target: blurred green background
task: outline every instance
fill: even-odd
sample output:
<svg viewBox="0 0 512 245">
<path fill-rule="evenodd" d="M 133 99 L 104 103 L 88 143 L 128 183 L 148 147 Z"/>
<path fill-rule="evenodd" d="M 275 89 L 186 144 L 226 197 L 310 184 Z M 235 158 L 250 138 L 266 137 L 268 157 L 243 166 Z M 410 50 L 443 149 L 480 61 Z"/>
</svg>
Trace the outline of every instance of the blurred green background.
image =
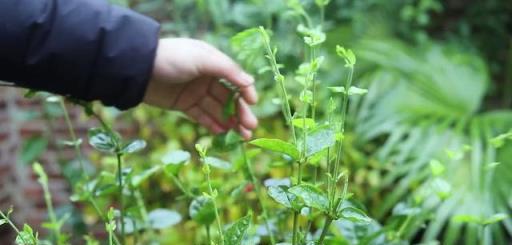
<svg viewBox="0 0 512 245">
<path fill-rule="evenodd" d="M 350 189 L 376 222 L 371 225 L 355 225 L 344 222 L 336 223 L 340 238 L 335 244 L 388 244 L 389 230 L 397 230 L 407 220 L 402 243 L 439 242 L 443 244 L 478 244 L 480 235 L 484 244 L 510 244 L 512 240 L 512 219 L 508 217 L 482 230 L 479 222 L 499 214 L 511 214 L 512 201 L 512 143 L 506 142 L 499 148 L 494 147 L 489 140 L 512 129 L 512 0 L 331 0 L 325 15 L 326 45 L 320 51 L 326 60 L 318 76 L 323 87 L 340 85 L 344 77 L 343 64 L 335 56 L 335 45 L 340 44 L 353 49 L 358 59 L 354 80 L 357 86 L 369 89 L 367 95 L 351 102 L 345 149 L 345 165 L 351 171 Z M 289 11 L 285 1 L 275 0 L 127 0 L 114 1 L 157 19 L 162 25 L 162 36 L 185 36 L 206 40 L 239 60 L 243 67 L 255 75 L 261 99 L 254 109 L 261 121 L 255 137 L 287 137 L 279 106 L 274 99 L 278 97 L 271 73 L 260 68 L 267 66 L 264 57 L 250 52 L 251 44 L 233 45 L 231 38 L 237 33 L 247 28 L 263 26 L 273 31 L 272 41 L 279 49 L 278 57 L 285 72 L 292 74 L 303 58 L 303 42 L 296 31 L 297 19 Z M 151 167 L 163 153 L 172 149 L 184 149 L 194 153 L 194 143 L 212 140 L 210 135 L 177 113 L 140 106 L 130 111 L 121 113 L 111 108 L 100 109 L 107 121 L 136 127 L 137 137 L 147 140 L 148 146 L 144 153 L 129 158 L 127 162 L 140 171 Z M 149 207 L 171 207 L 186 216 L 188 205 L 175 185 L 163 175 L 157 175 L 143 185 L 143 195 Z M 202 232 L 193 221 L 185 221 L 166 231 L 160 237 L 163 244 L 201 244 L 196 234 Z M 286 178 L 289 174 L 281 159 L 259 154 L 253 160 L 260 180 Z M 244 215 L 248 206 L 232 205 L 245 202 L 256 209 L 253 193 L 241 191 L 222 201 L 226 218 L 232 220 Z M 231 193 L 246 183 L 243 177 L 227 173 L 215 177 L 214 181 L 220 192 Z M 180 178 L 193 190 L 201 188 L 202 174 L 197 164 L 187 165 Z M 90 161 L 101 168 L 114 167 L 107 156 L 91 154 Z M 442 162 L 444 169 L 438 176 L 432 174 L 432 159 Z M 312 0 L 302 1 L 313 17 L 320 19 Z M 293 94 L 300 93 L 300 87 L 288 81 L 288 89 Z M 328 93 L 319 94 L 319 103 L 328 103 Z M 240 158 L 235 152 L 230 158 L 235 164 Z M 73 178 L 71 169 L 67 176 Z"/>
</svg>

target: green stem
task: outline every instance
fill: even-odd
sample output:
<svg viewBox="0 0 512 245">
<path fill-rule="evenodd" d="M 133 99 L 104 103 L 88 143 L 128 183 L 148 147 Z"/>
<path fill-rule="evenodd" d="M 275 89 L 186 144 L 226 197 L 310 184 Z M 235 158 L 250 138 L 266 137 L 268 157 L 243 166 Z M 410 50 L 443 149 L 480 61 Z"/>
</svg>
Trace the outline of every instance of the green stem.
<svg viewBox="0 0 512 245">
<path fill-rule="evenodd" d="M 405 230 L 408 226 L 412 219 L 412 215 L 408 215 L 406 219 L 402 225 L 400 227 L 396 234 L 396 238 L 398 239 L 402 239 L 401 238 Z"/>
<path fill-rule="evenodd" d="M 298 243 L 298 217 L 299 213 L 298 211 L 294 211 L 293 220 L 293 230 L 292 241 L 292 245 L 297 245 Z"/>
<path fill-rule="evenodd" d="M 44 197 L 48 212 L 49 219 L 52 224 L 52 228 L 55 241 L 57 244 L 61 244 L 59 237 L 61 236 L 60 231 L 60 227 L 58 224 L 57 218 L 55 214 L 50 192 L 48 185 L 48 182 L 41 182 L 42 187 L 43 189 Z"/>
<path fill-rule="evenodd" d="M 268 35 L 262 26 L 260 30 L 262 32 L 264 45 L 266 49 L 267 57 L 269 59 L 271 67 L 273 71 L 275 80 L 278 84 L 280 91 L 282 103 L 282 111 L 287 123 L 290 128 L 293 139 L 295 144 L 297 144 L 297 141 L 295 133 L 295 129 L 292 122 L 291 108 L 290 106 L 286 89 L 284 82 L 284 77 L 281 73 L 277 63 L 274 51 L 271 50 L 270 41 Z"/>
<path fill-rule="evenodd" d="M 266 228 L 269 234 L 270 241 L 272 245 L 276 244 L 275 238 L 272 230 L 271 229 L 270 223 L 269 221 L 267 209 L 263 202 L 263 199 L 261 195 L 261 188 L 259 183 L 257 180 L 253 170 L 250 165 L 249 160 L 246 153 L 245 144 L 241 141 L 240 146 L 240 147 L 245 165 L 248 172 L 249 173 L 251 182 L 255 189 L 255 190 L 259 204 L 260 205 L 262 210 L 262 214 Z"/>
<path fill-rule="evenodd" d="M 184 193 L 186 197 L 190 198 L 194 198 L 194 196 L 190 191 L 186 189 L 180 179 L 175 175 L 171 173 L 171 174 L 168 175 L 170 176 L 172 180 L 178 188 L 179 189 Z"/>
<path fill-rule="evenodd" d="M 24 238 L 24 236 L 20 236 L 20 231 L 14 224 L 6 214 L 2 211 L 0 211 L 0 215 L 4 220 L 8 222 L 8 223 L 18 235 L 22 241 L 26 244 L 30 244 Z"/>
<path fill-rule="evenodd" d="M 207 245 L 211 245 L 212 241 L 211 243 L 210 227 L 209 225 L 205 225 L 206 231 L 207 241 L 208 241 Z"/>
<path fill-rule="evenodd" d="M 333 219 L 329 216 L 328 216 L 325 221 L 320 237 L 318 241 L 318 244 L 323 244 L 323 242 L 328 231 L 331 223 L 332 223 Z"/>
<path fill-rule="evenodd" d="M 125 235 L 125 224 L 124 220 L 125 216 L 124 212 L 123 193 L 123 188 L 122 167 L 122 154 L 118 153 L 116 154 L 117 160 L 118 179 L 119 197 L 119 203 L 121 230 L 121 238 L 122 244 L 126 244 Z"/>
<path fill-rule="evenodd" d="M 63 112 L 68 131 L 70 135 L 73 142 L 77 142 L 78 138 L 76 135 L 75 130 L 71 122 L 67 108 L 62 98 L 61 97 L 60 101 L 60 106 Z M 83 160 L 84 158 L 81 152 L 80 145 L 75 143 L 74 147 L 75 153 L 77 156 L 80 166 L 82 170 L 82 179 L 83 177 L 87 183 L 90 179 L 90 177 L 86 170 L 85 165 Z M 105 222 L 109 221 L 108 220 L 99 207 L 96 201 L 90 196 L 87 199 L 91 204 L 97 213 L 100 218 Z M 99 116 L 95 114 L 95 117 L 101 122 L 104 127 L 108 127 L 103 121 Z M 113 234 L 113 237 L 117 244 L 121 244 L 118 239 L 116 234 Z"/>
<path fill-rule="evenodd" d="M 66 124 L 72 141 L 75 142 L 74 146 L 75 152 L 77 155 L 78 160 L 83 173 L 83 177 L 85 177 L 87 181 L 88 179 L 89 181 L 89 177 L 86 170 L 85 165 L 83 161 L 83 157 L 80 149 L 80 145 L 76 143 L 78 139 L 78 137 L 76 136 L 74 128 L 71 122 L 67 108 L 62 97 L 59 100 L 60 106 L 63 112 Z"/>
<path fill-rule="evenodd" d="M 347 94 L 344 94 L 342 98 L 341 116 L 340 127 L 339 131 L 343 136 L 345 129 L 345 124 L 348 105 L 348 96 L 349 98 L 348 91 Z M 337 150 L 335 164 L 333 173 L 333 177 L 336 178 L 339 174 L 339 170 L 341 162 L 342 150 L 343 140 L 339 140 L 341 141 L 337 144 Z M 346 83 L 345 84 L 345 88 L 347 92 L 352 84 L 353 71 L 354 71 L 353 67 L 350 67 L 349 72 Z M 333 183 L 332 187 L 330 188 L 333 188 L 332 195 L 332 199 L 333 201 L 336 195 L 336 183 Z"/>
<path fill-rule="evenodd" d="M 220 238 L 220 244 L 223 245 L 224 243 L 224 238 L 223 231 L 221 223 L 217 205 L 213 193 L 213 189 L 211 183 L 210 175 L 210 171 L 208 165 L 204 165 L 209 169 L 206 171 L 206 175 L 208 186 L 209 195 L 211 196 L 215 212 L 214 211 L 215 215 L 217 227 Z M 204 164 L 204 159 L 203 162 Z"/>
</svg>

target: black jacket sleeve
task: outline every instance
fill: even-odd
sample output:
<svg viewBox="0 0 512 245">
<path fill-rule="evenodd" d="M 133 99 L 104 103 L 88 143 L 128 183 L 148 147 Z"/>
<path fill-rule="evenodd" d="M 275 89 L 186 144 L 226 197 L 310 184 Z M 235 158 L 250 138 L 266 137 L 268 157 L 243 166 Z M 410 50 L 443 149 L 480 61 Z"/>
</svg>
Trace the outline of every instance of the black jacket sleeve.
<svg viewBox="0 0 512 245">
<path fill-rule="evenodd" d="M 158 39 L 159 25 L 153 20 L 126 9 L 110 5 L 104 0 L 0 0 L 0 80 L 12 82 L 20 86 L 62 94 L 89 101 L 100 100 L 106 105 L 126 109 L 137 105 L 142 99 L 152 70 Z"/>
</svg>

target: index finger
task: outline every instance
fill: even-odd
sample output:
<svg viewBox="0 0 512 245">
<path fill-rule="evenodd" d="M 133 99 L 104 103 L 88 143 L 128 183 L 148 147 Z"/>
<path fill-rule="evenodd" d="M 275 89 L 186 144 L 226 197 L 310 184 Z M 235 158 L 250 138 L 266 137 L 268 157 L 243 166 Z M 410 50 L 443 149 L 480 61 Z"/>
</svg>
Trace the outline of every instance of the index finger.
<svg viewBox="0 0 512 245">
<path fill-rule="evenodd" d="M 223 78 L 235 86 L 239 88 L 242 96 L 249 104 L 255 104 L 258 99 L 257 93 L 254 84 L 254 78 L 248 74 L 237 64 L 228 56 L 217 49 L 208 45 L 210 47 L 205 50 L 210 54 L 205 56 L 207 58 L 202 59 L 202 63 L 200 67 L 202 72 L 219 78 Z"/>
</svg>

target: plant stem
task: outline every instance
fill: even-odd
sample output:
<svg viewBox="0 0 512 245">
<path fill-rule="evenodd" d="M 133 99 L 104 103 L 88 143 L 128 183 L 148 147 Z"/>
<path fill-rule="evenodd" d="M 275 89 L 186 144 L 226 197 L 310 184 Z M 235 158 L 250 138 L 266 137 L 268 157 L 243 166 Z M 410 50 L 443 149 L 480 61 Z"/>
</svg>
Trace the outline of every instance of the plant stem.
<svg viewBox="0 0 512 245">
<path fill-rule="evenodd" d="M 298 217 L 299 213 L 298 211 L 294 211 L 293 220 L 293 230 L 292 241 L 292 245 L 297 245 L 298 243 Z"/>
<path fill-rule="evenodd" d="M 48 216 L 52 224 L 52 228 L 55 237 L 54 237 L 56 244 L 61 244 L 59 237 L 61 236 L 60 231 L 60 225 L 58 225 L 58 223 L 54 210 L 53 204 L 51 198 L 51 194 L 49 189 L 47 180 L 45 181 L 41 181 L 40 183 L 43 189 L 44 197 L 48 212 Z"/>
<path fill-rule="evenodd" d="M 323 244 L 323 242 L 324 240 L 331 223 L 332 223 L 333 219 L 329 216 L 328 216 L 325 221 L 320 237 L 318 241 L 318 244 Z"/>
<path fill-rule="evenodd" d="M 402 225 L 400 227 L 396 234 L 396 238 L 398 239 L 402 239 L 401 238 L 405 230 L 408 226 L 412 219 L 412 215 L 408 215 L 406 218 L 406 219 Z"/>
<path fill-rule="evenodd" d="M 210 227 L 209 225 L 205 225 L 206 231 L 207 241 L 208 241 L 207 245 L 211 245 L 211 238 L 210 231 Z"/>
<path fill-rule="evenodd" d="M 119 203 L 121 230 L 121 238 L 122 244 L 126 244 L 125 235 L 124 211 L 123 194 L 123 188 L 122 167 L 122 154 L 118 153 L 116 153 L 117 162 L 118 178 L 119 198 Z"/>
<path fill-rule="evenodd" d="M 76 135 L 75 130 L 71 122 L 67 108 L 62 98 L 59 101 L 62 110 L 64 114 L 65 121 L 70 135 L 73 142 L 77 142 L 78 138 Z M 77 156 L 80 166 L 82 170 L 82 179 L 83 177 L 87 183 L 90 179 L 90 177 L 86 170 L 85 165 L 83 160 L 84 158 L 81 152 L 80 144 L 75 144 L 74 147 L 75 153 Z M 100 218 L 105 222 L 107 222 L 107 217 L 103 213 L 94 199 L 88 194 L 87 200 L 93 207 L 97 213 Z M 107 126 L 103 121 L 98 115 L 94 114 L 95 116 L 102 124 L 105 128 Z M 117 244 L 121 244 L 118 239 L 116 234 L 113 234 L 113 237 Z"/>
<path fill-rule="evenodd" d="M 344 94 L 342 98 L 341 117 L 339 133 L 344 134 L 346 117 L 348 105 L 348 96 L 349 98 L 348 91 L 352 83 L 353 71 L 354 71 L 353 67 L 350 67 L 348 76 L 345 84 L 345 88 L 347 92 L 348 93 Z M 341 139 L 339 143 L 337 145 L 337 151 L 335 163 L 334 167 L 333 176 L 336 179 L 339 174 L 339 167 L 340 169 L 342 151 L 343 139 Z M 331 199 L 332 198 L 333 201 L 336 195 L 336 183 L 332 183 L 334 184 L 330 187 L 333 188 Z"/>
<path fill-rule="evenodd" d="M 20 233 L 20 231 L 14 224 L 6 214 L 2 211 L 0 211 L 0 215 L 4 220 L 8 222 L 8 223 L 18 235 L 22 241 L 26 244 L 30 244 L 24 238 L 24 237 L 19 235 Z"/>
<path fill-rule="evenodd" d="M 194 198 L 194 196 L 190 191 L 186 189 L 179 178 L 175 175 L 171 173 L 171 174 L 168 175 L 170 176 L 172 180 L 178 188 L 179 189 L 184 193 L 186 197 L 190 198 Z"/>
<path fill-rule="evenodd" d="M 252 169 L 247 156 L 246 151 L 245 144 L 241 141 L 240 146 L 240 147 L 245 165 L 250 177 L 250 180 L 255 189 L 255 190 L 260 207 L 261 205 L 263 219 L 267 230 L 269 235 L 270 241 L 272 245 L 276 244 L 275 238 L 272 230 L 271 229 L 270 223 L 269 221 L 267 209 L 263 202 L 263 199 L 261 195 L 261 187 L 258 181 L 257 180 L 253 170 Z"/>
<path fill-rule="evenodd" d="M 279 85 L 282 103 L 282 111 L 286 120 L 286 122 L 290 128 L 293 139 L 295 144 L 297 144 L 297 141 L 295 133 L 295 129 L 292 122 L 291 108 L 290 106 L 286 89 L 284 82 L 284 77 L 281 73 L 277 63 L 274 51 L 272 51 L 269 38 L 266 32 L 263 27 L 260 27 L 260 31 L 263 36 L 264 45 L 266 49 L 267 57 L 269 59 L 270 63 L 272 69 L 274 74 L 274 78 Z"/>
<path fill-rule="evenodd" d="M 89 177 L 86 170 L 85 165 L 83 161 L 83 157 L 80 149 L 80 145 L 76 143 L 78 139 L 75 133 L 75 131 L 70 119 L 68 111 L 63 99 L 61 97 L 59 100 L 60 106 L 64 114 L 65 121 L 72 141 L 75 143 L 74 146 L 75 152 L 77 155 L 78 160 L 83 173 L 83 177 L 85 177 L 88 181 Z"/>
<path fill-rule="evenodd" d="M 223 231 L 217 206 L 213 192 L 213 189 L 211 183 L 209 166 L 208 168 L 207 166 L 208 170 L 206 171 L 206 175 L 208 186 L 209 195 L 211 196 L 215 212 L 214 211 L 217 225 L 218 232 L 220 237 L 220 244 L 223 245 L 224 243 L 224 238 Z M 203 162 L 204 164 L 204 159 Z"/>
</svg>

